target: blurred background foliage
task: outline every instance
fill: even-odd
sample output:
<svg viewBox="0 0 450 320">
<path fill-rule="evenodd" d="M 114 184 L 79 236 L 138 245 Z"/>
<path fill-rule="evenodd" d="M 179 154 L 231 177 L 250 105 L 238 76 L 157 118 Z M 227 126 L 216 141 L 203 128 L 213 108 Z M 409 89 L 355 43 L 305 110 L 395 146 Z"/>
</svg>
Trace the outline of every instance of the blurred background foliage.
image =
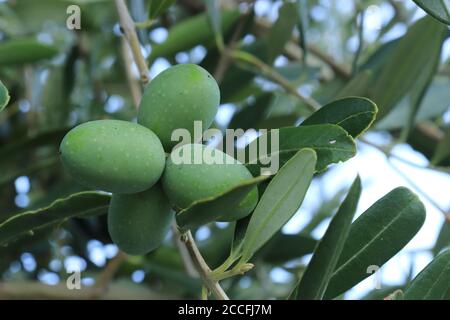
<svg viewBox="0 0 450 320">
<path fill-rule="evenodd" d="M 212 73 L 220 84 L 222 104 L 214 126 L 218 128 L 275 128 L 298 124 L 310 113 L 308 106 L 295 92 L 324 104 L 341 97 L 355 95 L 369 97 L 379 105 L 379 117 L 364 141 L 388 156 L 397 144 L 408 145 L 426 160 L 418 165 L 424 170 L 434 170 L 448 177 L 450 170 L 450 49 L 448 27 L 428 16 L 411 0 L 358 0 L 238 1 L 234 0 L 208 1 L 195 0 L 153 1 L 164 5 L 156 8 L 146 0 L 129 0 L 128 4 L 152 77 L 174 63 L 199 63 Z M 114 2 L 106 0 L 0 0 L 0 79 L 8 89 L 11 97 L 8 105 L 0 114 L 0 222 L 18 212 L 47 206 L 54 200 L 85 190 L 62 171 L 57 152 L 61 137 L 74 125 L 90 120 L 107 118 L 134 120 L 136 116 L 136 90 L 140 90 L 137 67 L 128 68 L 130 53 L 122 37 Z M 108 278 L 108 263 L 118 253 L 107 233 L 105 215 L 93 218 L 62 220 L 24 236 L 0 250 L 0 298 L 41 297 L 65 297 L 64 282 L 74 268 L 82 269 L 82 285 L 88 287 Z M 318 237 L 314 231 L 328 222 L 345 194 L 351 174 L 346 183 L 330 191 L 321 175 L 316 176 L 307 217 L 299 231 L 278 234 L 255 256 L 256 268 L 244 276 L 223 281 L 223 286 L 232 298 L 282 298 L 288 294 L 316 244 Z M 106 298 L 198 298 L 201 282 L 186 275 L 178 250 L 169 236 L 165 245 L 147 256 L 126 258 L 115 272 Z M 216 223 L 193 230 L 201 250 L 210 267 L 218 266 L 228 256 L 233 227 L 225 223 Z M 444 222 L 429 236 L 438 241 L 428 250 L 434 254 L 450 244 L 450 226 Z M 259 59 L 260 66 L 235 59 L 224 59 L 219 49 L 224 46 L 249 52 Z M 70 30 L 66 27 L 67 7 L 75 3 L 81 7 L 81 30 Z M 409 274 L 404 283 L 369 292 L 367 298 L 384 297 L 411 279 Z M 288 80 L 289 89 L 273 80 L 274 73 Z M 448 206 L 439 209 L 448 217 Z M 83 297 L 83 289 L 77 295 Z"/>
</svg>

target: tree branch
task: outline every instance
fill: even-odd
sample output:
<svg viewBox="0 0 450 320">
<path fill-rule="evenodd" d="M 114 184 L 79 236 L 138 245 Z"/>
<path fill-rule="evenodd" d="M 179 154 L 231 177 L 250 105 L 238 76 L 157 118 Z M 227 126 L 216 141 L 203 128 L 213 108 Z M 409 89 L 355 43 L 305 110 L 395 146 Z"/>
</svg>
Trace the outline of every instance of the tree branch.
<svg viewBox="0 0 450 320">
<path fill-rule="evenodd" d="M 124 1 L 125 0 L 115 0 L 115 2 L 119 17 L 121 27 L 130 47 L 140 74 L 141 80 L 144 84 L 150 81 L 150 78 L 146 61 L 142 54 L 140 44 L 135 29 L 135 24 L 129 13 L 128 9 Z"/>
<path fill-rule="evenodd" d="M 213 293 L 215 297 L 219 300 L 229 300 L 228 296 L 223 290 L 218 282 L 210 277 L 211 271 L 209 267 L 206 263 L 198 249 L 194 239 L 191 232 L 187 231 L 186 233 L 182 234 L 181 239 L 184 242 L 194 264 L 199 272 L 202 279 L 205 285 L 209 291 Z"/>
</svg>

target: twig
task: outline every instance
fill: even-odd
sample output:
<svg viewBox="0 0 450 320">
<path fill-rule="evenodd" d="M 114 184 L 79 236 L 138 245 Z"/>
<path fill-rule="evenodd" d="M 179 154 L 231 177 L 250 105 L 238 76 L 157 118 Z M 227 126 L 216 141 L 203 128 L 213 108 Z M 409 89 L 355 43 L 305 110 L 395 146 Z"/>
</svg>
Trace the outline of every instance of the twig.
<svg viewBox="0 0 450 320">
<path fill-rule="evenodd" d="M 285 89 L 289 93 L 293 95 L 301 101 L 313 112 L 319 109 L 321 106 L 317 101 L 312 98 L 305 96 L 298 92 L 297 88 L 291 85 L 292 84 L 274 69 L 253 55 L 247 52 L 241 51 L 233 51 L 231 54 L 233 58 L 237 60 L 248 64 L 259 69 L 264 75 Z"/>
<path fill-rule="evenodd" d="M 176 224 L 176 222 L 174 222 L 171 227 L 172 227 L 173 241 L 179 252 L 183 262 L 187 274 L 193 277 L 198 277 L 199 275 L 193 263 L 189 253 L 185 245 L 181 240 L 181 235 Z"/>
<path fill-rule="evenodd" d="M 401 157 L 390 152 L 388 148 L 375 144 L 367 140 L 360 136 L 359 140 L 365 144 L 366 144 L 374 148 L 375 148 L 386 155 L 386 157 L 395 159 L 404 163 L 411 166 L 415 167 L 419 169 L 431 170 L 443 173 L 450 174 L 450 168 L 435 166 L 432 165 L 422 166 L 416 163 L 410 161 Z"/>
<path fill-rule="evenodd" d="M 130 88 L 131 94 L 135 108 L 138 109 L 141 97 L 142 94 L 141 89 L 138 83 L 134 77 L 133 74 L 131 67 L 132 63 L 132 58 L 130 55 L 129 48 L 125 40 L 123 38 L 121 42 L 122 55 L 126 74 L 128 83 Z"/>
<path fill-rule="evenodd" d="M 182 240 L 184 242 L 194 264 L 199 272 L 202 279 L 205 285 L 209 291 L 213 293 L 215 297 L 219 300 L 229 300 L 228 296 L 223 290 L 218 282 L 210 277 L 211 270 L 203 258 L 197 247 L 194 239 L 191 232 L 187 231 L 186 233 L 182 234 Z"/>
<path fill-rule="evenodd" d="M 353 59 L 352 68 L 352 75 L 355 75 L 358 71 L 358 63 L 364 44 L 364 27 L 365 13 L 365 9 L 361 9 L 360 13 L 359 14 L 360 20 L 359 18 L 358 33 L 358 46 Z M 356 18 L 357 22 L 358 24 L 358 19 L 357 19 Z M 356 17 L 358 18 L 358 15 Z"/>
<path fill-rule="evenodd" d="M 106 294 L 107 290 L 108 292 L 109 285 L 114 276 L 119 268 L 126 259 L 127 255 L 123 252 L 119 251 L 115 257 L 108 262 L 107 266 L 103 270 L 98 278 L 94 287 L 91 294 L 91 299 L 99 299 Z"/>
<path fill-rule="evenodd" d="M 121 27 L 130 47 L 140 74 L 141 80 L 144 84 L 150 81 L 150 79 L 147 64 L 141 52 L 141 48 L 135 28 L 135 24 L 130 15 L 127 7 L 124 0 L 115 0 L 116 7 L 118 12 Z"/>
</svg>

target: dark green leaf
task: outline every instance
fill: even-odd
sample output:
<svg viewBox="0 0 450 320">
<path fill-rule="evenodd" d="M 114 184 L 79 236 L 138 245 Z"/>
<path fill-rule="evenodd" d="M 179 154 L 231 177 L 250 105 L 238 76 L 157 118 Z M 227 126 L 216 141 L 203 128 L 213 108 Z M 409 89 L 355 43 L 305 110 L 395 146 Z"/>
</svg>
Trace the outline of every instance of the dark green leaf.
<svg viewBox="0 0 450 320">
<path fill-rule="evenodd" d="M 35 210 L 19 213 L 12 216 L 6 220 L 0 223 L 0 245 L 4 245 L 18 237 L 27 234 L 31 234 L 35 231 L 53 224 L 61 223 L 70 218 L 75 217 L 89 217 L 106 213 L 109 204 L 110 198 L 108 194 L 97 192 L 81 192 L 72 195 L 66 198 L 56 200 L 52 204 L 47 207 Z"/>
<path fill-rule="evenodd" d="M 369 97 L 379 105 L 379 113 L 378 118 L 380 119 L 387 115 L 413 87 L 417 80 L 422 77 L 429 78 L 429 72 L 423 73 L 424 65 L 434 63 L 435 59 L 439 59 L 442 43 L 447 30 L 445 26 L 428 17 L 424 17 L 409 28 L 407 34 L 401 39 L 394 49 L 391 55 L 388 56 L 380 74 L 375 80 L 373 88 L 369 90 Z"/>
<path fill-rule="evenodd" d="M 450 246 L 450 223 L 446 220 L 445 220 L 439 232 L 439 234 L 435 244 L 432 251 L 435 256 L 439 254 L 443 249 Z"/>
<path fill-rule="evenodd" d="M 317 246 L 305 272 L 302 277 L 297 289 L 295 299 L 304 300 L 318 300 L 322 299 L 341 253 L 348 235 L 354 214 L 355 214 L 361 191 L 361 183 L 359 175 L 353 183 L 346 198 L 330 223 L 326 232 L 322 239 Z"/>
<path fill-rule="evenodd" d="M 175 0 L 151 0 L 150 2 L 149 15 L 149 19 L 152 20 L 157 18 L 168 9 L 171 5 L 175 3 Z"/>
<path fill-rule="evenodd" d="M 58 49 L 51 45 L 44 44 L 33 39 L 15 39 L 6 41 L 0 44 L 0 66 L 7 65 L 14 65 L 21 64 L 32 63 L 36 62 L 40 60 L 49 59 L 53 57 L 58 53 Z"/>
<path fill-rule="evenodd" d="M 322 125 L 315 125 L 295 127 L 287 127 L 279 129 L 279 152 L 272 150 L 272 131 L 252 142 L 247 148 L 246 152 L 259 145 L 265 139 L 267 139 L 268 147 L 267 146 L 268 153 L 267 157 L 260 157 L 258 161 L 265 160 L 269 157 L 279 155 L 280 166 L 284 165 L 299 149 L 308 148 L 314 149 L 317 155 L 317 162 L 316 171 L 323 171 L 330 163 L 336 163 L 347 160 L 355 155 L 356 151 L 355 143 L 351 136 L 340 126 L 331 124 L 324 124 Z M 253 163 L 258 159 L 251 158 L 247 163 L 247 167 L 255 174 L 262 165 Z"/>
<path fill-rule="evenodd" d="M 450 287 L 450 250 L 446 250 L 440 254 L 429 264 L 421 271 L 408 287 L 405 292 L 404 297 L 405 300 L 443 300 Z"/>
<path fill-rule="evenodd" d="M 445 24 L 450 25 L 450 2 L 447 0 L 413 0 L 414 2 L 431 16 Z"/>
<path fill-rule="evenodd" d="M 6 107 L 10 99 L 10 97 L 7 89 L 0 80 L 0 112 Z"/>
<path fill-rule="evenodd" d="M 318 242 L 317 240 L 309 236 L 301 234 L 288 234 L 278 233 L 261 248 L 259 252 L 255 255 L 255 259 L 260 259 L 268 263 L 279 264 L 287 262 L 291 260 L 296 259 L 313 252 Z"/>
<path fill-rule="evenodd" d="M 346 291 L 370 275 L 367 271 L 368 267 L 374 265 L 380 267 L 397 253 L 410 241 L 423 225 L 425 218 L 425 209 L 418 197 L 405 187 L 395 189 L 380 199 L 362 214 L 352 225 L 337 266 L 334 272 L 325 295 L 325 299 L 331 299 Z"/>
<path fill-rule="evenodd" d="M 295 3 L 289 2 L 284 2 L 284 3 L 279 10 L 279 14 L 278 18 L 268 33 L 267 44 L 269 60 L 269 65 L 273 62 L 277 56 L 281 54 L 284 49 L 285 45 L 291 38 L 292 31 L 294 27 L 298 21 L 297 8 Z"/>
<path fill-rule="evenodd" d="M 273 94 L 269 92 L 266 92 L 256 97 L 256 99 L 243 106 L 241 110 L 234 114 L 233 117 L 228 126 L 229 129 L 239 129 L 246 130 L 257 127 L 260 121 L 262 121 L 265 117 L 271 104 L 273 98 Z"/>
<path fill-rule="evenodd" d="M 219 219 L 228 213 L 227 207 L 228 208 L 239 204 L 252 189 L 261 182 L 267 179 L 269 176 L 261 176 L 247 181 L 219 195 L 207 199 L 203 199 L 195 202 L 189 207 L 179 212 L 176 218 L 178 226 L 185 230 L 194 228 Z"/>
<path fill-rule="evenodd" d="M 317 157 L 313 149 L 302 149 L 295 154 L 280 170 L 270 183 L 260 200 L 252 216 L 245 234 L 242 250 L 242 257 L 241 261 L 247 262 L 258 249 L 266 243 L 295 213 L 299 208 L 308 189 L 314 173 Z"/>
<path fill-rule="evenodd" d="M 230 257 L 237 258 L 241 252 L 243 243 L 245 236 L 246 231 L 251 218 L 251 215 L 250 215 L 246 217 L 235 222 L 234 233 L 231 248 Z"/>
<path fill-rule="evenodd" d="M 337 124 L 347 131 L 354 139 L 367 130 L 375 119 L 377 111 L 377 105 L 368 99 L 359 97 L 349 97 L 334 101 L 322 107 L 322 108 L 315 112 L 300 125 L 327 124 Z"/>
<path fill-rule="evenodd" d="M 220 4 L 218 1 L 214 0 L 203 0 L 206 5 L 207 9 L 207 12 L 210 24 L 214 33 L 215 38 L 218 48 L 223 48 L 224 45 L 223 38 L 221 30 L 221 17 Z"/>
<path fill-rule="evenodd" d="M 201 44 L 206 45 L 214 42 L 214 34 L 210 27 L 206 13 L 203 13 L 196 16 L 188 18 L 178 23 L 169 30 L 168 38 L 162 43 L 153 45 L 151 54 L 149 58 L 150 62 L 152 62 L 157 58 L 170 56 L 178 52 L 190 49 L 197 45 Z M 239 17 L 240 15 L 238 11 L 221 11 L 222 21 L 222 32 L 226 33 L 232 27 Z"/>
</svg>

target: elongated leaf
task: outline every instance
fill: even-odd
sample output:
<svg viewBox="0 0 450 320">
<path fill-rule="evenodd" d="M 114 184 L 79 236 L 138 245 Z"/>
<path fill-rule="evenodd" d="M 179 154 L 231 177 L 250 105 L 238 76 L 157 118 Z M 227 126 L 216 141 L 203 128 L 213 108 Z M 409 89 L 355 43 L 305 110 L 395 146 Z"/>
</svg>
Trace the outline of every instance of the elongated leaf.
<svg viewBox="0 0 450 320">
<path fill-rule="evenodd" d="M 23 158 L 24 153 L 36 150 L 41 147 L 53 145 L 54 146 L 58 146 L 61 140 L 65 134 L 69 130 L 66 128 L 43 132 L 31 137 L 22 138 L 16 141 L 10 143 L 0 149 L 0 165 L 10 161 L 14 161 L 17 157 L 22 156 Z"/>
<path fill-rule="evenodd" d="M 175 0 L 151 0 L 150 2 L 149 15 L 149 19 L 154 19 L 158 17 L 168 9 L 171 5 L 175 3 Z"/>
<path fill-rule="evenodd" d="M 322 299 L 343 248 L 348 235 L 354 214 L 355 214 L 361 191 L 361 183 L 359 175 L 353 183 L 347 196 L 329 225 L 325 234 L 315 250 L 312 258 L 296 290 L 296 299 L 303 300 L 318 300 Z"/>
<path fill-rule="evenodd" d="M 431 16 L 445 24 L 450 25 L 450 0 L 413 0 L 414 2 Z"/>
<path fill-rule="evenodd" d="M 228 208 L 238 205 L 255 186 L 269 177 L 267 176 L 261 176 L 247 181 L 217 196 L 201 200 L 195 202 L 189 207 L 179 212 L 176 218 L 179 227 L 186 230 L 194 228 L 213 221 L 219 220 L 227 214 L 229 215 Z"/>
<path fill-rule="evenodd" d="M 273 98 L 273 94 L 269 92 L 260 94 L 255 100 L 243 106 L 241 110 L 234 114 L 228 126 L 228 129 L 239 129 L 246 130 L 257 127 L 260 121 L 264 119 L 267 114 Z"/>
<path fill-rule="evenodd" d="M 317 160 L 316 153 L 311 149 L 302 149 L 295 154 L 280 170 L 270 183 L 260 200 L 252 216 L 245 234 L 242 250 L 242 261 L 248 261 L 258 249 L 266 243 L 295 213 L 299 208 L 301 204 L 312 179 Z"/>
<path fill-rule="evenodd" d="M 230 256 L 233 257 L 238 258 L 239 255 L 242 249 L 242 247 L 245 236 L 246 231 L 251 218 L 251 215 L 250 215 L 246 217 L 235 222 L 234 233 L 231 248 Z"/>
<path fill-rule="evenodd" d="M 0 112 L 6 107 L 10 99 L 9 93 L 7 89 L 1 81 L 0 82 Z"/>
<path fill-rule="evenodd" d="M 278 264 L 284 263 L 294 259 L 297 259 L 313 252 L 318 242 L 317 240 L 309 236 L 301 234 L 284 234 L 279 232 L 262 247 L 255 256 L 255 259 L 261 259 L 265 262 L 269 263 Z"/>
<path fill-rule="evenodd" d="M 47 207 L 35 210 L 23 212 L 12 216 L 6 220 L 0 223 L 0 245 L 4 245 L 18 237 L 28 233 L 32 234 L 35 231 L 53 224 L 61 223 L 70 218 L 75 217 L 88 217 L 106 213 L 109 204 L 110 198 L 108 194 L 97 192 L 88 191 L 74 194 L 66 198 L 57 200 Z"/>
<path fill-rule="evenodd" d="M 382 118 L 386 115 L 399 103 L 401 99 L 408 91 L 412 89 L 418 78 L 424 77 L 429 79 L 429 72 L 424 72 L 424 65 L 432 64 L 435 59 L 439 59 L 442 43 L 447 30 L 445 26 L 426 16 L 410 27 L 407 33 L 399 42 L 383 66 L 382 71 L 379 77 L 377 77 L 372 89 L 370 89 L 369 96 L 379 107 L 379 112 L 378 119 Z"/>
<path fill-rule="evenodd" d="M 410 241 L 423 225 L 425 218 L 425 210 L 424 206 L 417 196 L 406 188 L 402 187 L 393 190 L 376 202 L 359 217 L 352 225 L 343 250 L 324 297 L 330 299 L 335 297 L 349 289 L 370 275 L 367 271 L 368 266 L 375 265 L 380 267 L 397 253 Z"/>
<path fill-rule="evenodd" d="M 306 63 L 306 60 L 308 52 L 306 35 L 306 31 L 308 27 L 309 23 L 308 10 L 308 4 L 307 0 L 297 0 L 296 2 L 298 15 L 298 19 L 297 28 L 299 32 L 299 44 L 301 48 L 303 53 L 302 58 L 303 63 Z"/>
<path fill-rule="evenodd" d="M 280 53 L 281 54 L 284 49 L 286 43 L 291 39 L 292 31 L 298 21 L 297 8 L 295 3 L 291 2 L 284 2 L 284 3 L 279 10 L 279 14 L 278 18 L 274 24 L 269 31 L 266 44 L 267 44 L 269 63 L 270 65 Z"/>
<path fill-rule="evenodd" d="M 197 45 L 201 44 L 205 45 L 210 43 L 214 43 L 214 34 L 210 27 L 206 13 L 203 13 L 178 23 L 173 27 L 169 31 L 168 37 L 163 43 L 159 44 L 153 45 L 151 54 L 149 58 L 150 62 L 152 62 L 157 58 L 170 56 L 178 52 L 190 49 Z M 234 23 L 236 22 L 240 15 L 238 11 L 221 11 L 222 21 L 222 32 L 225 33 L 230 30 Z"/>
<path fill-rule="evenodd" d="M 404 300 L 443 300 L 450 287 L 450 250 L 446 250 L 440 254 L 418 274 L 406 290 L 404 296 Z"/>
<path fill-rule="evenodd" d="M 322 107 L 322 108 L 315 112 L 300 125 L 327 124 L 337 124 L 347 131 L 354 139 L 367 130 L 375 119 L 378 109 L 374 103 L 368 99 L 359 97 L 349 97 L 334 101 Z"/>
<path fill-rule="evenodd" d="M 258 150 L 258 159 L 249 156 L 246 164 L 250 171 L 255 174 L 259 172 L 260 163 L 265 161 L 270 157 L 279 156 L 280 167 L 290 159 L 299 150 L 303 148 L 311 148 L 316 152 L 317 156 L 316 171 L 323 171 L 329 164 L 334 163 L 342 162 L 347 160 L 355 155 L 356 151 L 355 143 L 351 136 L 340 126 L 332 124 L 324 124 L 320 125 L 316 125 L 293 127 L 287 127 L 279 129 L 279 146 L 277 150 L 272 143 L 272 130 L 266 134 L 252 142 L 246 149 L 247 154 L 253 148 Z M 260 154 L 260 145 L 265 139 L 267 142 L 267 152 Z"/>
<path fill-rule="evenodd" d="M 210 24 L 213 31 L 217 46 L 220 48 L 223 48 L 224 44 L 221 28 L 222 20 L 221 22 L 221 17 L 220 4 L 218 1 L 214 0 L 204 0 L 202 1 L 206 4 L 207 10 L 207 12 Z"/>
<path fill-rule="evenodd" d="M 53 46 L 41 43 L 33 39 L 16 39 L 12 40 L 9 40 L 0 44 L 0 66 L 7 65 L 16 65 L 20 64 L 33 63 L 45 59 L 49 59 L 53 57 L 58 53 L 58 49 Z"/>
<path fill-rule="evenodd" d="M 443 249 L 450 246 L 450 223 L 446 221 L 445 220 L 439 232 L 439 233 L 438 237 L 432 251 L 435 256 L 439 254 Z"/>
<path fill-rule="evenodd" d="M 436 148 L 435 152 L 431 161 L 432 164 L 437 165 L 438 165 L 450 155 L 450 125 L 449 125 L 446 130 L 444 138 L 439 142 Z"/>
</svg>

